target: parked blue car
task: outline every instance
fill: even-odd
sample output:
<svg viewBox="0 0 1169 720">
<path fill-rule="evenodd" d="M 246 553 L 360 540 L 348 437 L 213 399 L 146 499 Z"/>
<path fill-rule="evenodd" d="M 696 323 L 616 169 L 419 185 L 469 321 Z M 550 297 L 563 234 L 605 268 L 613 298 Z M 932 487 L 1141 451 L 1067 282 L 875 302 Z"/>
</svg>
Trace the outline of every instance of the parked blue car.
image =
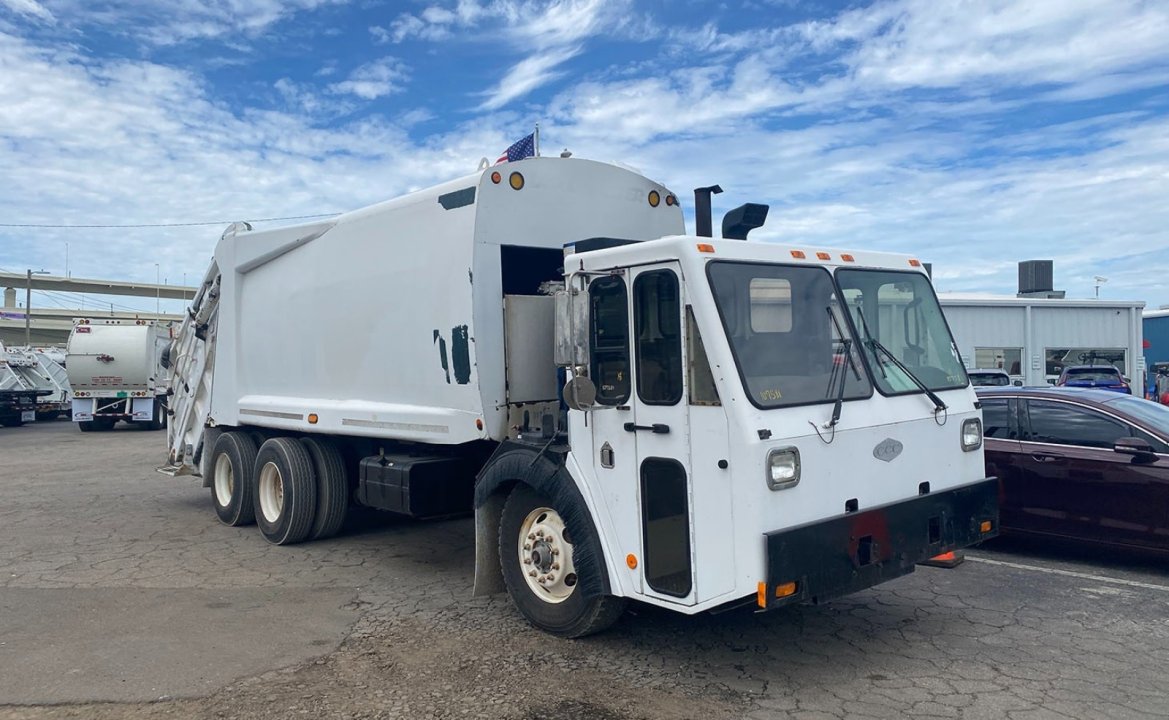
<svg viewBox="0 0 1169 720">
<path fill-rule="evenodd" d="M 1065 367 L 1056 383 L 1057 386 L 1100 389 L 1123 393 L 1132 394 L 1130 386 L 1117 368 L 1110 365 L 1102 365 L 1096 366 L 1084 365 Z"/>
</svg>

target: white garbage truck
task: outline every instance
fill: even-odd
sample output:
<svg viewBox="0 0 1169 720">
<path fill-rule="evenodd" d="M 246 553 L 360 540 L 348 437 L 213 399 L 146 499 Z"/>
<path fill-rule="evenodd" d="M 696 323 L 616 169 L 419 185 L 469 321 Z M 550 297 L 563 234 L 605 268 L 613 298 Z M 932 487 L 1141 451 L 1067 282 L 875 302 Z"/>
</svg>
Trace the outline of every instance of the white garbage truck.
<svg viewBox="0 0 1169 720">
<path fill-rule="evenodd" d="M 984 475 L 980 408 L 926 272 L 917 259 L 902 255 L 745 241 L 748 231 L 762 224 L 767 206 L 748 204 L 726 214 L 721 238 L 711 238 L 710 187 L 696 190 L 697 235 L 686 235 L 678 198 L 669 189 L 627 168 L 577 158 L 535 158 L 486 168 L 467 177 L 317 223 L 258 231 L 238 222 L 226 231 L 171 352 L 168 475 L 200 475 L 221 522 L 234 526 L 256 522 L 266 540 L 280 545 L 336 534 L 351 502 L 420 518 L 475 513 L 475 594 L 506 591 L 532 625 L 559 636 L 579 637 L 610 626 L 630 599 L 690 614 L 748 604 L 760 610 L 829 599 L 913 572 L 916 563 L 997 535 L 996 481 Z"/>
<path fill-rule="evenodd" d="M 169 371 L 163 367 L 163 356 L 172 342 L 173 322 L 148 319 L 76 318 L 67 344 L 66 370 L 72 391 L 72 418 L 83 432 L 111 430 L 119 420 L 129 422 L 145 429 L 158 430 L 165 427 Z"/>
</svg>

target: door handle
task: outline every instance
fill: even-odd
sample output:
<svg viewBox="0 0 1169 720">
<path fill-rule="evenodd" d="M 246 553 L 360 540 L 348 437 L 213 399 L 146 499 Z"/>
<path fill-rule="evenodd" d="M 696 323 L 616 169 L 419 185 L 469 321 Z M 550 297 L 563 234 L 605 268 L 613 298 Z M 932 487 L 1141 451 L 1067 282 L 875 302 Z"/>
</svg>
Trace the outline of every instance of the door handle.
<svg viewBox="0 0 1169 720">
<path fill-rule="evenodd" d="M 638 425 L 631 422 L 624 423 L 624 430 L 631 432 L 635 432 L 641 430 L 648 430 L 655 434 L 668 434 L 670 431 L 669 425 L 658 423 L 651 425 Z"/>
<path fill-rule="evenodd" d="M 1041 453 L 1036 453 L 1031 456 L 1036 461 L 1046 463 L 1056 462 L 1062 460 L 1063 456 Z"/>
</svg>

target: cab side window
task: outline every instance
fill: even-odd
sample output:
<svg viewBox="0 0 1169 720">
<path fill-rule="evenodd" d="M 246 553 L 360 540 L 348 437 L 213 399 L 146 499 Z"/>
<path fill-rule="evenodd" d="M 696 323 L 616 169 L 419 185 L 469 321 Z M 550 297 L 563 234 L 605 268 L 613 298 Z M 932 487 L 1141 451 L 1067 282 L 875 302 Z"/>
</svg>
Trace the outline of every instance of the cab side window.
<svg viewBox="0 0 1169 720">
<path fill-rule="evenodd" d="M 674 405 L 681 399 L 683 391 L 683 377 L 681 335 L 681 311 L 679 285 L 676 275 L 668 270 L 657 270 L 639 274 L 634 282 L 637 391 L 642 402 L 655 405 Z"/>
<path fill-rule="evenodd" d="M 597 403 L 616 406 L 629 400 L 631 387 L 630 374 L 628 304 L 628 295 L 624 279 L 616 276 L 598 278 L 590 286 L 590 334 L 591 356 L 590 376 L 597 388 Z"/>
</svg>

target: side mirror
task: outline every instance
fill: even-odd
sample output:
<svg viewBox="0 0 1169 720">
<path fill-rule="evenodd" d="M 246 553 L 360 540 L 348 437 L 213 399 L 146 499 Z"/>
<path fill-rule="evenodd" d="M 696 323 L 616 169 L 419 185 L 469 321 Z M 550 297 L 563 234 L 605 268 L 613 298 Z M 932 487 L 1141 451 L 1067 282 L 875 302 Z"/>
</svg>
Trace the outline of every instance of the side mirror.
<svg viewBox="0 0 1169 720">
<path fill-rule="evenodd" d="M 1140 438 L 1134 437 L 1123 437 L 1116 440 L 1114 444 L 1114 451 L 1118 453 L 1133 456 L 1134 462 L 1145 463 L 1149 463 L 1157 461 L 1158 457 L 1154 452 L 1152 446 L 1146 441 Z"/>
<path fill-rule="evenodd" d="M 563 389 L 563 397 L 566 405 L 572 410 L 587 410 L 596 404 L 596 388 L 594 383 L 586 376 L 581 375 L 570 378 Z"/>
<path fill-rule="evenodd" d="M 589 317 L 588 292 L 571 287 L 571 281 L 569 289 L 556 292 L 554 296 L 555 306 L 554 331 L 555 338 L 554 362 L 559 367 L 589 366 L 589 340 L 588 335 Z"/>
</svg>

